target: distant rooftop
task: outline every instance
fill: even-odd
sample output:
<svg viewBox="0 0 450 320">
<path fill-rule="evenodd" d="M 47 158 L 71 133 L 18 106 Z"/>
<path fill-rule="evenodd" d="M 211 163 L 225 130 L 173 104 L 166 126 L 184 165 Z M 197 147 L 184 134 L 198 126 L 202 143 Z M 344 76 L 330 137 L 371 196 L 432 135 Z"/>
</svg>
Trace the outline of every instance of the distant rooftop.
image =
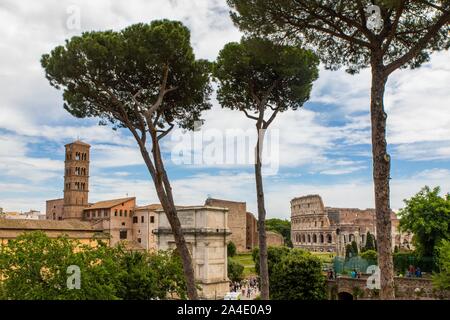
<svg viewBox="0 0 450 320">
<path fill-rule="evenodd" d="M 90 145 L 89 144 L 82 141 L 78 139 L 79 140 L 76 140 L 71 143 L 66 144 L 65 146 L 69 145 L 74 144 L 82 145 L 90 147 Z"/>
<path fill-rule="evenodd" d="M 235 203 L 245 203 L 247 202 L 243 202 L 228 200 L 213 198 L 207 198 L 205 202 L 206 204 L 209 201 L 218 201 L 222 202 Z"/>
<path fill-rule="evenodd" d="M 57 230 L 64 231 L 62 230 L 73 231 L 96 231 L 89 222 L 86 222 L 74 220 L 37 220 L 15 219 L 13 220 L 0 218 L 0 229 L 30 230 Z"/>
<path fill-rule="evenodd" d="M 228 211 L 229 209 L 225 207 L 220 207 L 208 205 L 175 205 L 176 209 L 180 211 L 187 210 L 204 210 L 206 209 L 211 210 L 215 210 L 224 211 L 224 210 Z M 155 211 L 162 212 L 163 212 L 163 208 L 161 206 L 160 208 Z"/>
<path fill-rule="evenodd" d="M 326 210 L 337 210 L 358 211 L 375 211 L 375 209 L 373 208 L 364 208 L 366 209 L 358 208 L 353 208 L 345 207 L 347 208 L 341 207 L 325 207 Z"/>
<path fill-rule="evenodd" d="M 314 198 L 312 197 L 319 198 L 322 200 L 320 195 L 316 194 L 308 194 L 310 195 L 301 196 L 293 198 L 291 201 L 299 199 Z"/>
<path fill-rule="evenodd" d="M 121 204 L 122 203 L 132 200 L 134 200 L 137 198 L 133 197 L 129 197 L 127 198 L 114 199 L 110 200 L 102 201 L 94 203 L 91 205 L 85 208 L 84 209 L 84 210 L 97 209 L 108 209 Z"/>
<path fill-rule="evenodd" d="M 150 205 L 141 206 L 137 206 L 136 209 L 137 210 L 155 210 L 162 209 L 162 208 L 161 204 L 148 204 Z"/>
</svg>

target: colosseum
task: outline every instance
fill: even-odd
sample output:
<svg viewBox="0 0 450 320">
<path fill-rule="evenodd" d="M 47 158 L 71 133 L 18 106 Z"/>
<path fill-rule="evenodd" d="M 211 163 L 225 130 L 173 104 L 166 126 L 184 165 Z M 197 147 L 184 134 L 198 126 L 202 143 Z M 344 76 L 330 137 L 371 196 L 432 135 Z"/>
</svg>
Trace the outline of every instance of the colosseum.
<svg viewBox="0 0 450 320">
<path fill-rule="evenodd" d="M 325 207 L 321 198 L 319 195 L 308 195 L 306 196 L 298 197 L 291 200 L 291 237 L 294 247 L 317 252 L 333 252 L 339 255 L 345 255 L 345 246 L 355 240 L 359 248 L 366 246 L 365 245 L 367 231 L 376 237 L 376 230 L 375 209 L 369 209 L 339 208 Z M 399 221 L 394 212 L 391 213 L 392 231 L 392 248 L 410 248 L 412 235 L 408 233 L 402 234 L 398 229 Z"/>
</svg>

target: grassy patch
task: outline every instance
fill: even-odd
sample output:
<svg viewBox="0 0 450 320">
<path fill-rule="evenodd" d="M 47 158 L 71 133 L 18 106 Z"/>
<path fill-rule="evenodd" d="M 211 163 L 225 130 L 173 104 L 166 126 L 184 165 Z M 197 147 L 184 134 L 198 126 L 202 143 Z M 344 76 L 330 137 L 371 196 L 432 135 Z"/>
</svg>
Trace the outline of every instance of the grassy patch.
<svg viewBox="0 0 450 320">
<path fill-rule="evenodd" d="M 244 265 L 244 272 L 243 272 L 245 277 L 252 276 L 256 275 L 255 266 L 251 253 L 247 253 L 249 254 L 239 254 L 233 257 L 232 259 Z"/>
<path fill-rule="evenodd" d="M 310 253 L 317 257 L 324 263 L 332 263 L 333 259 L 335 256 L 335 254 L 334 253 L 318 252 L 312 252 Z"/>
</svg>

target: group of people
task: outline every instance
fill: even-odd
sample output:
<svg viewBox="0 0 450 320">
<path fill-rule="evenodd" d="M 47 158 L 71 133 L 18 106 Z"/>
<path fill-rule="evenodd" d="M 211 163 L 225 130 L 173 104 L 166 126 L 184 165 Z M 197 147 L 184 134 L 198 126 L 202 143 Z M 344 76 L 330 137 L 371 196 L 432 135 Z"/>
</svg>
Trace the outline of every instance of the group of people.
<svg viewBox="0 0 450 320">
<path fill-rule="evenodd" d="M 259 286 L 258 279 L 256 277 L 252 278 L 246 279 L 240 282 L 233 282 L 231 285 L 231 292 L 239 292 L 241 293 L 243 297 L 245 297 L 249 299 L 256 295 L 259 291 Z"/>
<path fill-rule="evenodd" d="M 356 269 L 353 269 L 350 274 L 351 278 L 356 279 L 356 278 L 360 279 L 361 277 L 361 273 L 360 271 L 356 271 Z"/>
<path fill-rule="evenodd" d="M 336 274 L 332 268 L 329 268 L 327 272 L 327 278 L 328 280 L 332 280 L 336 279 Z M 355 269 L 353 269 L 350 273 L 350 277 L 354 279 L 360 279 L 361 277 L 361 272 L 360 272 Z"/>
<path fill-rule="evenodd" d="M 411 264 L 408 268 L 406 276 L 409 277 L 415 277 L 413 276 L 420 278 L 422 277 L 422 272 L 420 268 L 418 266 L 417 268 L 412 265 Z"/>
<path fill-rule="evenodd" d="M 407 270 L 406 275 L 406 277 L 414 277 L 421 278 L 422 276 L 422 272 L 420 268 L 421 267 L 415 267 L 412 265 L 410 265 Z M 362 272 L 355 270 L 357 269 L 353 269 L 350 273 L 350 277 L 354 279 L 360 279 L 362 274 L 360 273 Z M 332 268 L 329 268 L 327 272 L 327 279 L 329 280 L 333 280 L 336 278 L 336 274 Z M 401 273 L 400 276 L 402 276 Z"/>
</svg>

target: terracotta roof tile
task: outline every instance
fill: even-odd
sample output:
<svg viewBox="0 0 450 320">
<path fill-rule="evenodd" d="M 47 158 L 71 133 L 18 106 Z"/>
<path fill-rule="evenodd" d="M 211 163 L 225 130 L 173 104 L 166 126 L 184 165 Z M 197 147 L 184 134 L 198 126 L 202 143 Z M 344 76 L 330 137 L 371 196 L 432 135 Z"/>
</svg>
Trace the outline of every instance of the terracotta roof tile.
<svg viewBox="0 0 450 320">
<path fill-rule="evenodd" d="M 86 143 L 81 141 L 82 140 L 76 140 L 71 143 L 67 144 L 66 145 L 66 146 L 72 144 L 76 144 L 80 145 L 89 146 L 90 148 L 90 145 Z"/>
<path fill-rule="evenodd" d="M 96 229 L 88 222 L 73 220 L 40 220 L 18 219 L 6 219 L 0 218 L 0 229 L 13 229 L 36 230 L 65 230 L 88 231 L 96 231 Z"/>
<path fill-rule="evenodd" d="M 84 209 L 84 210 L 99 209 L 106 209 L 111 208 L 125 202 L 126 202 L 137 199 L 134 197 L 131 197 L 127 198 L 115 199 L 97 202 L 85 208 Z"/>
<path fill-rule="evenodd" d="M 149 205 L 142 206 L 138 206 L 137 205 L 136 210 L 155 210 L 162 209 L 162 208 L 161 204 L 151 204 Z"/>
</svg>

